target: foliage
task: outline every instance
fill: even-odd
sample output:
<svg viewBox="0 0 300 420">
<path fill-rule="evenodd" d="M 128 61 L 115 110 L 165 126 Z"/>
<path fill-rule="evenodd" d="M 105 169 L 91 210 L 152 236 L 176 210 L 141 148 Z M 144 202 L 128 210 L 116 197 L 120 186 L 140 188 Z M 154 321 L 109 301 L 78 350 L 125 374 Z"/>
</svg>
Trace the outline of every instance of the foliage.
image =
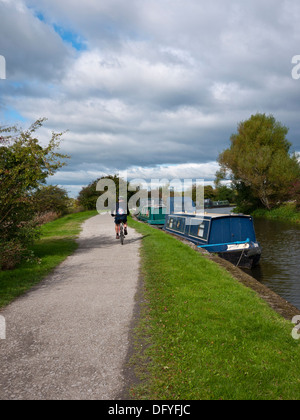
<svg viewBox="0 0 300 420">
<path fill-rule="evenodd" d="M 26 131 L 19 130 L 15 127 L 0 127 L 0 247 L 1 251 L 0 258 L 0 269 L 12 268 L 16 264 L 24 257 L 30 257 L 32 253 L 28 252 L 28 247 L 38 235 L 34 218 L 34 207 L 31 192 L 45 182 L 47 177 L 54 174 L 65 163 L 61 160 L 68 157 L 57 152 L 60 142 L 61 133 L 53 133 L 48 145 L 42 148 L 34 133 L 41 127 L 45 119 L 39 119 Z"/>
<path fill-rule="evenodd" d="M 35 211 L 39 214 L 43 214 L 51 212 L 55 212 L 60 216 L 66 214 L 71 204 L 71 202 L 69 198 L 66 190 L 58 187 L 59 186 L 42 186 L 33 193 L 32 198 L 34 202 L 34 207 Z"/>
<path fill-rule="evenodd" d="M 117 197 L 119 196 L 120 186 L 120 182 L 122 187 L 126 189 L 126 185 L 124 180 L 116 175 L 109 175 L 98 179 L 92 182 L 86 187 L 82 188 L 78 196 L 77 200 L 79 205 L 83 207 L 86 210 L 95 210 L 97 201 L 103 192 L 97 191 L 97 185 L 100 179 L 109 179 L 115 182 L 116 189 L 116 193 Z M 130 197 L 135 193 L 131 191 L 128 191 L 129 183 L 127 180 L 127 200 L 129 201 Z"/>
<path fill-rule="evenodd" d="M 51 211 L 44 213 L 40 213 L 36 214 L 34 220 L 37 224 L 39 226 L 41 226 L 45 224 L 55 220 L 59 218 L 59 216 L 56 212 L 52 211 Z"/>
<path fill-rule="evenodd" d="M 218 201 L 229 201 L 230 203 L 234 203 L 235 201 L 235 190 L 225 185 L 221 185 L 217 187 L 215 191 L 215 200 Z"/>
<path fill-rule="evenodd" d="M 86 210 L 95 210 L 96 208 L 96 203 L 99 196 L 99 194 L 96 190 L 96 188 L 98 180 L 92 182 L 87 186 L 82 188 L 78 195 L 77 200 L 80 206 L 81 206 Z"/>
<path fill-rule="evenodd" d="M 300 213 L 298 209 L 297 211 L 296 204 L 288 203 L 276 208 L 275 208 L 271 210 L 263 209 L 257 209 L 251 213 L 253 217 L 257 218 L 261 218 L 273 220 L 277 220 L 281 221 L 294 223 L 299 224 L 300 222 Z"/>
<path fill-rule="evenodd" d="M 300 181 L 298 178 L 292 185 L 290 191 L 291 197 L 295 200 L 296 204 L 296 207 L 299 212 L 300 210 Z"/>
<path fill-rule="evenodd" d="M 289 198 L 289 190 L 291 185 L 300 175 L 300 166 L 296 156 L 290 154 L 291 145 L 286 138 L 289 129 L 276 121 L 272 115 L 268 116 L 264 114 L 257 114 L 252 116 L 249 120 L 242 122 L 238 125 L 238 133 L 231 135 L 231 146 L 219 155 L 219 161 L 221 168 L 217 175 L 218 179 L 226 177 L 228 172 L 231 172 L 231 177 L 235 185 L 240 183 L 245 187 L 249 187 L 251 194 L 254 200 L 259 199 L 263 206 L 269 209 L 280 204 Z"/>
<path fill-rule="evenodd" d="M 235 203 L 235 190 L 232 188 L 227 186 L 220 183 L 218 183 L 214 189 L 211 185 L 208 185 L 204 186 L 204 199 L 209 199 L 213 201 L 223 201 L 227 200 L 231 203 Z M 194 184 L 192 188 L 192 198 L 195 203 L 196 201 L 196 185 Z"/>
<path fill-rule="evenodd" d="M 236 206 L 234 211 L 238 213 L 240 213 L 238 212 L 250 214 L 255 209 L 263 207 L 263 206 L 259 198 L 254 196 L 250 186 L 245 185 L 245 183 L 241 182 L 235 182 L 236 200 L 235 199 Z"/>
<path fill-rule="evenodd" d="M 208 185 L 206 186 L 204 186 L 204 199 L 207 199 L 216 200 L 216 192 L 212 186 Z"/>
</svg>

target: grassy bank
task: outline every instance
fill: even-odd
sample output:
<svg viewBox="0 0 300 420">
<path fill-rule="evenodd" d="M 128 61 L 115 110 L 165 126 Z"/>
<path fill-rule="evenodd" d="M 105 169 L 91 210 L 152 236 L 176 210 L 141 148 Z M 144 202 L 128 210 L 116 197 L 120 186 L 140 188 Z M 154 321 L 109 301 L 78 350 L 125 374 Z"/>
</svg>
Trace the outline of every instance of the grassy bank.
<svg viewBox="0 0 300 420">
<path fill-rule="evenodd" d="M 144 287 L 144 302 L 141 309 L 141 318 L 136 331 L 136 353 L 131 361 L 142 382 L 132 389 L 132 398 L 161 400 L 238 399 L 300 399 L 300 343 L 291 337 L 292 325 L 277 314 L 251 290 L 240 284 L 225 271 L 184 244 L 160 231 L 134 221 L 130 221 L 131 225 L 144 235 L 141 252 Z"/>
<path fill-rule="evenodd" d="M 300 223 L 300 212 L 296 210 L 296 206 L 293 204 L 288 204 L 275 209 L 270 210 L 270 211 L 266 209 L 258 209 L 253 212 L 252 213 L 253 217 L 258 217 L 265 218 L 273 220 L 277 220 L 290 222 L 295 223 Z"/>
<path fill-rule="evenodd" d="M 36 256 L 40 259 L 39 263 L 24 263 L 17 268 L 11 271 L 4 271 L 0 272 L 0 308 L 8 304 L 17 297 L 21 295 L 43 279 L 49 272 L 75 251 L 77 244 L 75 240 L 80 231 L 81 224 L 88 218 L 98 213 L 96 212 L 83 212 L 66 216 L 62 218 L 46 224 L 42 226 L 42 238 L 34 245 L 33 250 Z"/>
</svg>

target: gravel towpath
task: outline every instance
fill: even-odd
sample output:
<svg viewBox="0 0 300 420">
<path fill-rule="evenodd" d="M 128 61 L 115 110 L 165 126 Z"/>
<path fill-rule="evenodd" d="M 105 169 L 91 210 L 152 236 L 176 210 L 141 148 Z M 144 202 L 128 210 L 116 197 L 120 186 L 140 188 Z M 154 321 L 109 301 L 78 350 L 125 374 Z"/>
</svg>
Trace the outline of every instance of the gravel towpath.
<svg viewBox="0 0 300 420">
<path fill-rule="evenodd" d="M 82 400 L 90 399 L 105 400 L 118 399 L 126 382 L 123 370 L 129 347 L 131 326 L 134 310 L 139 274 L 139 250 L 141 243 L 141 236 L 130 228 L 123 247 L 115 238 L 113 220 L 110 215 L 99 215 L 84 222 L 82 233 L 78 239 L 79 249 L 63 263 L 39 285 L 4 309 L 0 314 L 6 319 L 6 340 L 0 340 L 0 400 L 61 400 L 65 399 Z"/>
</svg>

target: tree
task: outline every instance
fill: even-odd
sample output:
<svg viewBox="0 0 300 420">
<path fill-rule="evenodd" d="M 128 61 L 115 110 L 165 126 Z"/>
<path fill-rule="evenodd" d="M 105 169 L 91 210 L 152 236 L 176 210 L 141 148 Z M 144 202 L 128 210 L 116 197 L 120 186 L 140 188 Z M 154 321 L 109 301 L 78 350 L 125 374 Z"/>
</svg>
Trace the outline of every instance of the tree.
<svg viewBox="0 0 300 420">
<path fill-rule="evenodd" d="M 54 212 L 60 216 L 67 213 L 68 209 L 70 206 L 70 198 L 69 198 L 66 190 L 58 187 L 59 186 L 42 186 L 35 191 L 32 196 L 34 203 L 34 208 L 36 212 L 40 214 L 50 212 Z"/>
<path fill-rule="evenodd" d="M 26 131 L 19 130 L 15 127 L 0 127 L 0 268 L 11 268 L 25 256 L 28 255 L 28 247 L 37 236 L 36 225 L 34 221 L 34 216 L 32 196 L 32 191 L 42 185 L 48 177 L 65 164 L 62 160 L 68 156 L 57 153 L 62 133 L 53 133 L 47 147 L 42 147 L 34 133 L 41 127 L 45 119 L 39 119 Z"/>
<path fill-rule="evenodd" d="M 204 186 L 204 198 L 207 199 L 215 200 L 216 198 L 216 192 L 212 186 L 210 185 L 206 185 L 208 186 Z"/>
<path fill-rule="evenodd" d="M 119 196 L 120 186 L 120 182 L 123 189 L 127 190 L 127 201 L 129 201 L 130 197 L 136 193 L 128 190 L 129 182 L 124 180 L 125 179 L 120 178 L 116 175 L 108 175 L 98 179 L 90 183 L 87 187 L 83 187 L 79 193 L 77 200 L 80 206 L 81 206 L 86 210 L 95 210 L 97 201 L 99 197 L 100 197 L 102 193 L 96 189 L 98 182 L 102 179 L 108 179 L 112 180 L 115 184 L 116 188 L 116 193 L 117 197 Z"/>
<path fill-rule="evenodd" d="M 287 140 L 288 128 L 277 122 L 272 115 L 258 114 L 252 115 L 250 119 L 239 124 L 237 133 L 231 136 L 231 146 L 219 155 L 218 161 L 221 167 L 217 174 L 218 179 L 226 177 L 229 171 L 234 185 L 241 184 L 250 190 L 253 200 L 259 199 L 260 203 L 268 209 L 270 209 L 288 199 L 290 186 L 300 175 L 300 167 L 296 155 L 290 155 L 291 143 Z"/>
<path fill-rule="evenodd" d="M 98 181 L 97 180 L 92 182 L 87 186 L 82 188 L 78 195 L 77 199 L 79 206 L 81 206 L 86 210 L 95 210 L 96 208 L 96 203 L 99 196 L 99 194 L 96 190 L 96 186 Z"/>
<path fill-rule="evenodd" d="M 235 191 L 231 188 L 225 185 L 220 185 L 216 190 L 216 196 L 215 200 L 218 201 L 229 201 L 230 203 L 234 203 L 235 201 Z"/>
</svg>

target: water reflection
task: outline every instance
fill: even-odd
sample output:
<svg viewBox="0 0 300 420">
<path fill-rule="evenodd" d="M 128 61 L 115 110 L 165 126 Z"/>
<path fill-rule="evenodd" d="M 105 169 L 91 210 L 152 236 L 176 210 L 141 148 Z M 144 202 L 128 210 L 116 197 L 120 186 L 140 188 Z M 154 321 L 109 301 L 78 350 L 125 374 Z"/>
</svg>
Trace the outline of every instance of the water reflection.
<svg viewBox="0 0 300 420">
<path fill-rule="evenodd" d="M 277 293 L 295 306 L 300 309 L 300 290 L 299 271 L 300 249 L 300 226 L 281 222 L 262 219 L 255 219 L 255 228 L 257 239 L 260 243 L 263 250 L 260 265 L 252 270 L 252 275 L 258 280 Z"/>
</svg>

